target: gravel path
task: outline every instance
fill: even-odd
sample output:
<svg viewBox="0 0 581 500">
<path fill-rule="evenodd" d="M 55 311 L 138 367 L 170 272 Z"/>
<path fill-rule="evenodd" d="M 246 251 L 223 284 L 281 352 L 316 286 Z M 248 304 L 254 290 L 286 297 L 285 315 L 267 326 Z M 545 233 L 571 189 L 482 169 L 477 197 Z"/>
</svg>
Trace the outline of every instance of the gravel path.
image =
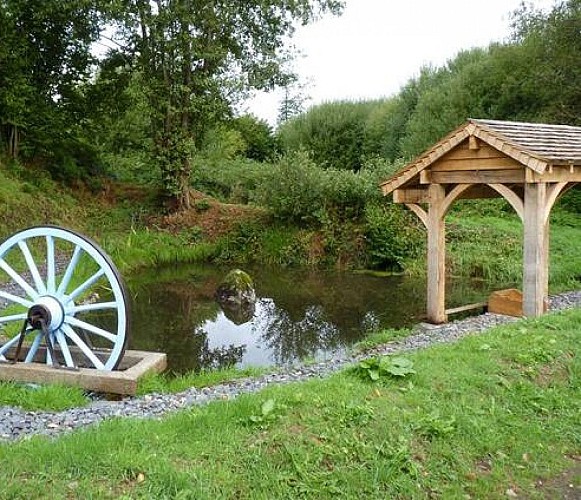
<svg viewBox="0 0 581 500">
<path fill-rule="evenodd" d="M 231 399 L 245 393 L 254 393 L 272 384 L 283 384 L 315 378 L 322 378 L 362 359 L 375 355 L 390 354 L 423 348 L 433 344 L 453 342 L 465 336 L 478 333 L 497 325 L 515 321 L 515 318 L 492 314 L 485 314 L 437 326 L 420 324 L 409 337 L 380 346 L 363 354 L 350 355 L 307 366 L 293 368 L 285 371 L 279 371 L 259 377 L 242 379 L 201 389 L 191 388 L 180 393 L 168 395 L 152 394 L 140 397 L 128 398 L 121 401 L 95 401 L 87 407 L 77 408 L 59 412 L 29 412 L 10 407 L 0 407 L 0 440 L 14 440 L 35 434 L 54 436 L 73 429 L 97 423 L 107 418 L 120 417 L 154 418 L 193 405 L 202 405 L 217 400 Z M 556 310 L 574 307 L 581 307 L 581 290 L 550 297 L 550 308 Z"/>
</svg>

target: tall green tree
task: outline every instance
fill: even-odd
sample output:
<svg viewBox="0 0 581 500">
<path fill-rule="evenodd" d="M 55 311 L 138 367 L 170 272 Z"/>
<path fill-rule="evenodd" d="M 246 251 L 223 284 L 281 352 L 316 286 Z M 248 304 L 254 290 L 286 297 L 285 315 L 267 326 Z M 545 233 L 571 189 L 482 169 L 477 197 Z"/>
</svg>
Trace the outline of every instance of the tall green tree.
<svg viewBox="0 0 581 500">
<path fill-rule="evenodd" d="M 529 9 L 524 6 L 514 14 L 514 41 L 520 44 L 530 60 L 529 82 L 535 87 L 539 119 L 553 123 L 581 125 L 581 0 L 568 0 L 558 2 L 550 12 Z"/>
<path fill-rule="evenodd" d="M 99 37 L 99 16 L 93 0 L 3 0 L 0 4 L 0 134 L 3 138 L 5 147 L 11 156 L 18 157 L 23 144 L 29 155 L 45 155 L 69 140 L 74 127 L 82 121 L 82 108 L 77 91 L 78 84 L 88 78 L 92 61 L 90 46 Z"/>
<path fill-rule="evenodd" d="M 294 30 L 297 23 L 307 24 L 323 12 L 340 13 L 343 3 L 338 0 L 257 0 L 246 2 L 235 0 L 120 0 L 115 4 L 119 10 L 110 13 L 117 19 L 124 42 L 133 52 L 139 68 L 143 75 L 151 110 L 152 138 L 156 159 L 161 168 L 163 183 L 167 193 L 175 197 L 179 208 L 187 208 L 190 204 L 189 192 L 193 153 L 200 144 L 206 129 L 227 114 L 231 103 L 245 89 L 266 89 L 285 81 L 283 64 L 286 60 L 285 43 Z"/>
</svg>

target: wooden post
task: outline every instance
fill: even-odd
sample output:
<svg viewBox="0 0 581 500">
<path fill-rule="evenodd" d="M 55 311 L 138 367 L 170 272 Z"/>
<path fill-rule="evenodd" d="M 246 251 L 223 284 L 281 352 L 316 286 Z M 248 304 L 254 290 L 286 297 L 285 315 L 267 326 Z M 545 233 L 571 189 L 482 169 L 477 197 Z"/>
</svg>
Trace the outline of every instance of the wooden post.
<svg viewBox="0 0 581 500">
<path fill-rule="evenodd" d="M 545 303 L 548 292 L 548 258 L 549 236 L 548 230 L 549 222 L 546 216 L 546 183 L 525 183 L 524 216 L 523 289 L 523 314 L 528 317 L 536 317 L 542 315 L 545 311 Z"/>
<path fill-rule="evenodd" d="M 447 321 L 447 316 L 445 312 L 445 226 L 443 208 L 445 197 L 445 190 L 443 186 L 439 184 L 431 184 L 429 187 L 429 204 L 427 221 L 428 243 L 427 261 L 428 272 L 427 295 L 427 311 L 428 321 L 437 324 L 443 323 Z"/>
</svg>

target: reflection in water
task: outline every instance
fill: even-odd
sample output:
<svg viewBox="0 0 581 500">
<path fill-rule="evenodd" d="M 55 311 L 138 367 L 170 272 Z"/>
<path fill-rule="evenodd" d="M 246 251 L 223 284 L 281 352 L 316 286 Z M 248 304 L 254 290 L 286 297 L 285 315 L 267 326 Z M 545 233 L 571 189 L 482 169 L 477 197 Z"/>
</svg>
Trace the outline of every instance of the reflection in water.
<svg viewBox="0 0 581 500">
<path fill-rule="evenodd" d="M 278 365 L 288 364 L 298 359 L 312 358 L 323 352 L 333 352 L 343 348 L 339 327 L 329 321 L 321 305 L 308 305 L 302 318 L 293 319 L 287 310 L 279 308 L 271 297 L 260 300 L 258 310 L 252 325 L 252 330 L 261 343 L 271 351 L 271 357 L 273 362 Z"/>
<path fill-rule="evenodd" d="M 381 277 L 342 272 L 290 270 L 247 269 L 253 277 L 258 298 L 254 312 L 249 321 L 239 318 L 229 319 L 214 300 L 214 293 L 218 284 L 229 269 L 221 269 L 214 266 L 184 265 L 177 267 L 155 269 L 133 278 L 129 284 L 133 300 L 133 324 L 130 348 L 167 352 L 169 369 L 175 373 L 230 365 L 247 366 L 286 365 L 306 359 L 322 359 L 340 351 L 360 340 L 369 332 L 384 328 L 397 328 L 420 322 L 425 309 L 425 283 L 400 277 Z M 467 292 L 463 289 L 459 292 L 465 296 Z"/>
</svg>

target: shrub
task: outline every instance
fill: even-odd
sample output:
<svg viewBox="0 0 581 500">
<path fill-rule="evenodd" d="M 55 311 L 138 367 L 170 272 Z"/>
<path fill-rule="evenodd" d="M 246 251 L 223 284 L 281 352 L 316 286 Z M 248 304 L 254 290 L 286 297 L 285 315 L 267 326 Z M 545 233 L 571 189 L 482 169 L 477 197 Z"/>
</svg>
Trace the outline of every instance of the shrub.
<svg viewBox="0 0 581 500">
<path fill-rule="evenodd" d="M 204 158 L 197 158 L 193 174 L 193 185 L 196 189 L 225 201 L 240 203 L 248 203 L 256 198 L 256 191 L 271 168 L 270 164 L 264 164 L 245 159 L 235 159 L 215 161 Z"/>
<path fill-rule="evenodd" d="M 286 222 L 313 225 L 320 225 L 331 219 L 336 222 L 362 219 L 367 203 L 381 195 L 376 183 L 376 177 L 368 172 L 357 173 L 349 171 L 330 169 L 324 170 L 317 166 L 303 150 L 283 157 L 269 171 L 260 187 L 257 201 L 270 208 L 277 219 Z"/>
<path fill-rule="evenodd" d="M 276 219 L 293 223 L 312 223 L 320 219 L 323 214 L 325 204 L 323 171 L 314 164 L 305 152 L 300 151 L 296 153 L 285 156 L 270 169 L 262 184 L 258 201 L 272 210 Z"/>
<path fill-rule="evenodd" d="M 422 252 L 425 238 L 421 231 L 419 221 L 401 206 L 390 203 L 375 203 L 367 206 L 365 212 L 365 233 L 367 241 L 370 264 L 372 268 L 402 269 L 406 260 L 416 258 Z"/>
</svg>

